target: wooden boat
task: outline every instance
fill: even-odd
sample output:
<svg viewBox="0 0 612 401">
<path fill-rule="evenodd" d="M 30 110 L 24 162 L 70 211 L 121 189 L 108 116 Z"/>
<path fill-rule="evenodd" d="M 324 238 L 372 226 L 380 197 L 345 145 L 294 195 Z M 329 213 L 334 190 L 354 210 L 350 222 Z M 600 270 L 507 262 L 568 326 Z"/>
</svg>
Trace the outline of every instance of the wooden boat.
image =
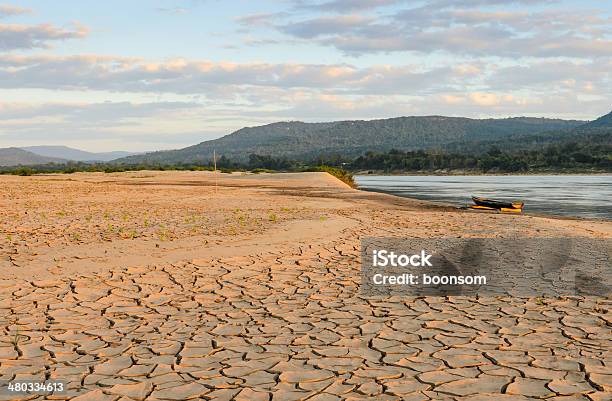
<svg viewBox="0 0 612 401">
<path fill-rule="evenodd" d="M 488 207 L 484 206 L 472 205 L 468 207 L 471 209 L 480 210 L 500 211 L 502 212 L 517 213 L 521 213 L 523 209 L 517 208 L 498 208 L 500 209 Z"/>
<path fill-rule="evenodd" d="M 507 208 L 522 209 L 524 205 L 524 202 L 512 202 L 496 200 L 478 197 L 473 196 L 472 199 L 476 205 L 488 207 L 496 209 Z"/>
<path fill-rule="evenodd" d="M 504 212 L 512 212 L 519 213 L 523 210 L 524 202 L 512 202 L 496 200 L 478 197 L 473 196 L 472 199 L 475 205 L 469 207 L 473 209 L 490 210 L 498 210 Z"/>
</svg>

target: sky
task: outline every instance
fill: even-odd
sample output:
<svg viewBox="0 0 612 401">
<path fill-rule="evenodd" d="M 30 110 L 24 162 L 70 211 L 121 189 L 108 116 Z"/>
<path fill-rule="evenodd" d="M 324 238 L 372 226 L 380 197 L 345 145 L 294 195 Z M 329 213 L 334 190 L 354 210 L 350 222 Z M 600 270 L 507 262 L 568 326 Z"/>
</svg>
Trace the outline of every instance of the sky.
<svg viewBox="0 0 612 401">
<path fill-rule="evenodd" d="M 180 148 L 226 135 L 239 128 L 281 121 L 320 121 L 384 118 L 415 115 L 441 115 L 480 118 L 522 116 L 591 120 L 612 110 L 612 1 L 499 0 L 248 0 L 108 0 L 95 2 L 61 0 L 0 2 L 0 147 L 39 145 L 66 145 L 90 151 L 130 150 L 143 151 Z"/>
</svg>

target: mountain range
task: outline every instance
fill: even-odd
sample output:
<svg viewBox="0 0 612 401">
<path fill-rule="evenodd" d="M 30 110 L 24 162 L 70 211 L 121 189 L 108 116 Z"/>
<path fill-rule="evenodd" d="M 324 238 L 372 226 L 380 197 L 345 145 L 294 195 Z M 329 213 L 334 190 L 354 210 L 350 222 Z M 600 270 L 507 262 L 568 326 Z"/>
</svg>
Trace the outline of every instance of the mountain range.
<svg viewBox="0 0 612 401">
<path fill-rule="evenodd" d="M 250 154 L 266 155 L 302 160 L 309 160 L 318 156 L 339 154 L 345 157 L 356 157 L 368 151 L 387 151 L 393 149 L 412 150 L 434 148 L 443 148 L 460 143 L 468 144 L 483 141 L 499 140 L 517 135 L 528 135 L 551 131 L 569 131 L 587 123 L 582 121 L 522 117 L 499 119 L 477 119 L 437 116 L 403 117 L 366 121 L 360 120 L 317 123 L 291 122 L 281 122 L 255 127 L 242 128 L 229 135 L 178 150 L 162 151 L 127 157 L 114 161 L 123 164 L 136 164 L 140 163 L 163 164 L 205 162 L 212 159 L 213 151 L 234 161 L 247 161 Z"/>
<path fill-rule="evenodd" d="M 21 149 L 43 156 L 63 159 L 75 161 L 92 162 L 98 161 L 99 162 L 105 162 L 137 154 L 136 152 L 116 151 L 95 153 L 93 152 L 89 152 L 65 146 L 30 146 L 28 147 L 22 147 Z"/>
<path fill-rule="evenodd" d="M 0 166 L 24 166 L 46 164 L 54 163 L 59 164 L 64 164 L 70 162 L 108 162 L 120 158 L 139 154 L 134 152 L 117 151 L 96 153 L 92 152 L 88 152 L 65 146 L 30 146 L 21 148 L 13 147 L 0 149 Z"/>
<path fill-rule="evenodd" d="M 593 121 L 585 123 L 571 129 L 564 129 L 530 133 L 524 134 L 515 134 L 495 139 L 489 139 L 477 141 L 461 142 L 452 143 L 446 146 L 445 150 L 453 152 L 464 153 L 477 154 L 486 152 L 493 147 L 508 151 L 522 151 L 537 150 L 550 145 L 570 145 L 574 143 L 584 145 L 588 144 L 593 145 L 597 144 L 609 147 L 612 146 L 612 112 Z"/>
<path fill-rule="evenodd" d="M 68 161 L 60 158 L 48 157 L 39 155 L 19 148 L 12 147 L 10 148 L 0 148 L 0 166 L 5 166 L 34 165 L 54 163 L 65 163 Z"/>
<path fill-rule="evenodd" d="M 257 127 L 245 127 L 221 138 L 204 142 L 181 149 L 137 154 L 126 152 L 91 153 L 63 146 L 37 146 L 0 149 L 0 166 L 30 165 L 52 163 L 66 163 L 70 161 L 91 162 L 97 161 L 128 165 L 143 164 L 207 163 L 212 160 L 213 152 L 237 162 L 246 162 L 251 154 L 265 155 L 307 161 L 320 156 L 338 155 L 349 158 L 359 156 L 368 151 L 384 152 L 393 149 L 403 150 L 436 149 L 454 151 L 484 152 L 492 146 L 508 149 L 530 149 L 543 145 L 585 140 L 609 144 L 612 140 L 612 112 L 593 121 L 586 121 L 520 117 L 497 119 L 476 119 L 438 116 L 404 117 L 365 121 L 361 120 L 314 123 L 297 122 L 279 122 Z"/>
</svg>

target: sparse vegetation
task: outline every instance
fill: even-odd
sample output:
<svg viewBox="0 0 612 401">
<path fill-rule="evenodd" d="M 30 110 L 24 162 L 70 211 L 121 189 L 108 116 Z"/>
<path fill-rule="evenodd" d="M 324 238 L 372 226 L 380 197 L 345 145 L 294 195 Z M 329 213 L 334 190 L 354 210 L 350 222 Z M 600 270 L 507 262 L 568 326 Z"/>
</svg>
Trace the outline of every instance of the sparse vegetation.
<svg viewBox="0 0 612 401">
<path fill-rule="evenodd" d="M 16 169 L 14 174 L 16 175 L 23 176 L 30 176 L 35 173 L 35 170 L 31 169 L 33 168 L 25 167 L 20 167 Z"/>
<path fill-rule="evenodd" d="M 313 168 L 304 169 L 303 171 L 314 171 L 325 172 L 337 178 L 351 187 L 355 189 L 356 185 L 353 176 L 349 171 L 339 168 L 322 165 L 317 167 Z"/>
<path fill-rule="evenodd" d="M 15 323 L 16 330 L 15 328 L 15 333 L 12 339 L 11 338 L 11 342 L 14 348 L 17 349 L 22 336 L 21 337 L 19 326 L 18 327 Z"/>
</svg>

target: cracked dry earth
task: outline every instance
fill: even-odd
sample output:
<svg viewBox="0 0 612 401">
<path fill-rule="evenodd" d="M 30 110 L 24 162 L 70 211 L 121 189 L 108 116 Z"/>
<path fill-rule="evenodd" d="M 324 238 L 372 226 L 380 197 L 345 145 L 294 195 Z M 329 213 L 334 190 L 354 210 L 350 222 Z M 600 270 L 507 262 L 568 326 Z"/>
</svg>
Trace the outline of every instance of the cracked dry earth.
<svg viewBox="0 0 612 401">
<path fill-rule="evenodd" d="M 359 294 L 359 238 L 366 235 L 389 236 L 500 236 L 554 234 L 610 237 L 610 224 L 531 217 L 465 213 L 428 207 L 416 202 L 350 190 L 321 174 L 222 177 L 216 190 L 208 174 L 167 172 L 133 176 L 84 174 L 60 181 L 57 177 L 3 178 L 3 206 L 11 205 L 12 226 L 3 213 L 3 229 L 14 235 L 2 245 L 3 259 L 0 287 L 0 380 L 63 380 L 69 389 L 65 394 L 33 395 L 23 399 L 123 400 L 329 400 L 352 399 L 403 400 L 612 400 L 612 376 L 610 298 L 580 297 L 533 299 L 446 297 L 406 297 L 366 298 Z M 95 224 L 110 205 L 134 214 L 174 213 L 174 225 L 166 223 L 175 236 L 158 236 L 134 216 L 123 221 L 143 235 L 126 238 L 109 233 L 104 223 Z M 33 221 L 31 204 L 49 217 L 64 207 L 66 193 L 88 193 L 75 199 L 68 220 Z M 57 229 L 90 224 L 88 232 L 78 238 L 28 238 Z M 205 214 L 196 231 L 182 213 Z M 36 187 L 56 189 L 41 199 Z M 17 184 L 29 191 L 21 195 Z M 17 399 L 4 393 L 3 399 Z"/>
</svg>

